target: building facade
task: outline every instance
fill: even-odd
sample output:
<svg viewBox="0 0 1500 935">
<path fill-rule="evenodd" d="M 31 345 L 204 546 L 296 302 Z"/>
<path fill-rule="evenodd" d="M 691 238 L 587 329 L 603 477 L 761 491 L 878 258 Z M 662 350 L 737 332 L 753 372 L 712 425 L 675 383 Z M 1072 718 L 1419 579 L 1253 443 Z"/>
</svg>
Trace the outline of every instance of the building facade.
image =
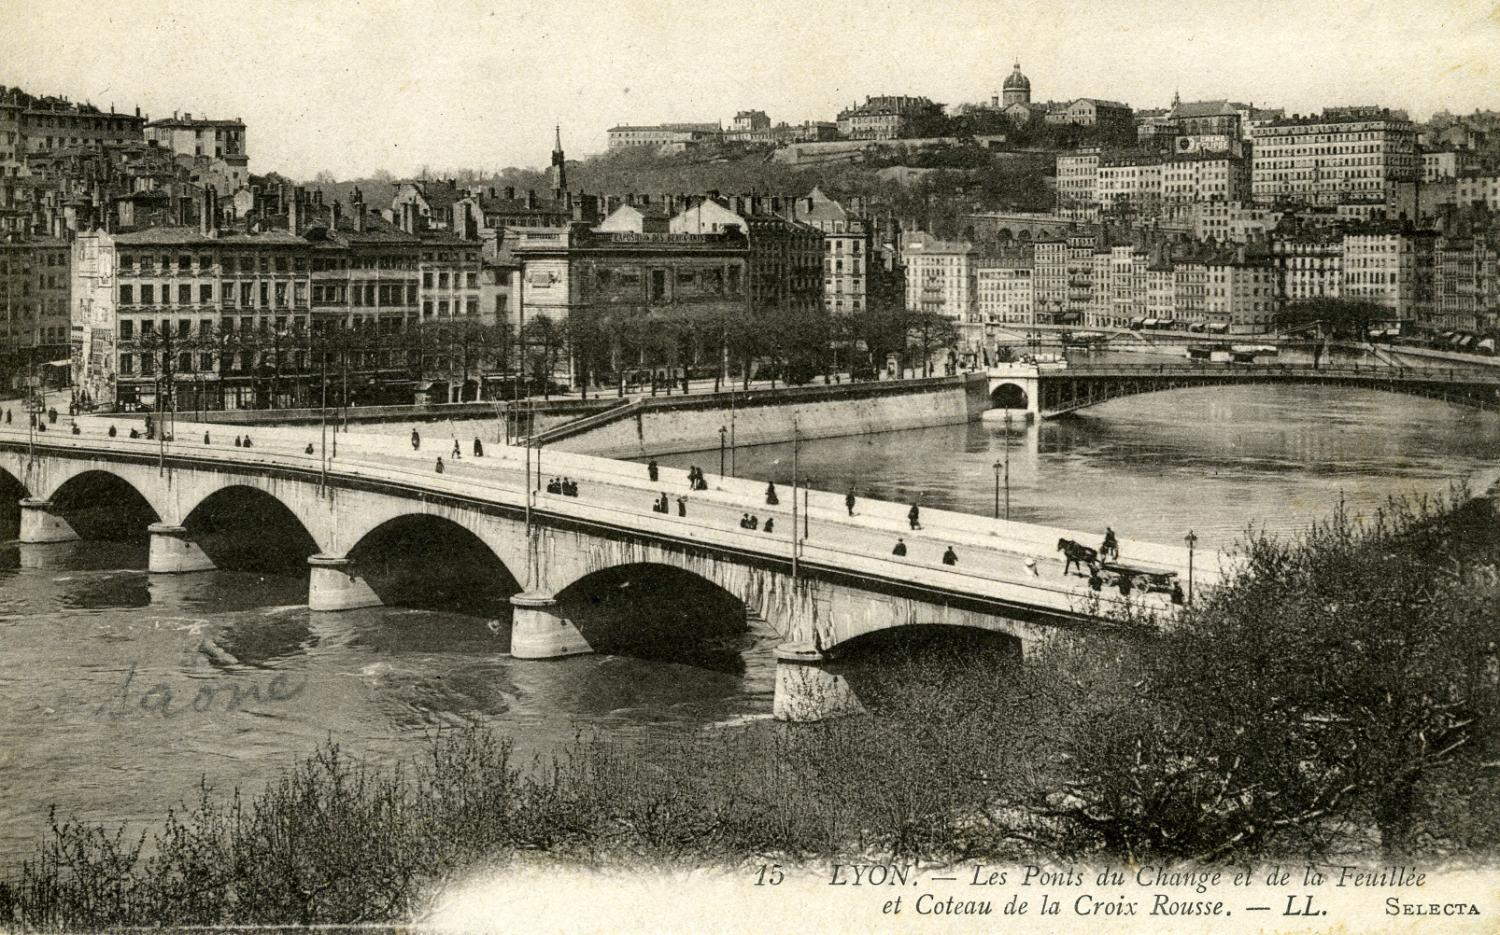
<svg viewBox="0 0 1500 935">
<path fill-rule="evenodd" d="M 876 96 L 867 98 L 864 104 L 852 106 L 840 112 L 837 117 L 838 130 L 841 136 L 850 139 L 885 140 L 898 139 L 921 135 L 922 121 L 943 116 L 943 106 L 923 97 L 901 96 Z"/>
<path fill-rule="evenodd" d="M 1421 171 L 1414 125 L 1403 114 L 1379 108 L 1326 109 L 1321 116 L 1275 119 L 1253 128 L 1252 195 L 1259 204 L 1339 205 L 1350 217 L 1367 219 L 1381 214 L 1393 218 L 1415 210 L 1415 183 Z"/>
</svg>

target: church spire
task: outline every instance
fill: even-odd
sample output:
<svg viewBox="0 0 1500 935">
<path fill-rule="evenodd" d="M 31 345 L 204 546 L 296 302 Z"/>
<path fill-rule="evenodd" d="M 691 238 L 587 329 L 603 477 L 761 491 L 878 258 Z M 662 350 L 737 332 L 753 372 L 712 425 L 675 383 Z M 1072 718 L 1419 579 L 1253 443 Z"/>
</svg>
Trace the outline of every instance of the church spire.
<svg viewBox="0 0 1500 935">
<path fill-rule="evenodd" d="M 559 197 L 567 190 L 566 179 L 565 159 L 560 136 L 560 125 L 556 125 L 555 130 L 555 140 L 554 149 L 551 156 L 551 165 L 549 173 L 554 193 Z"/>
</svg>

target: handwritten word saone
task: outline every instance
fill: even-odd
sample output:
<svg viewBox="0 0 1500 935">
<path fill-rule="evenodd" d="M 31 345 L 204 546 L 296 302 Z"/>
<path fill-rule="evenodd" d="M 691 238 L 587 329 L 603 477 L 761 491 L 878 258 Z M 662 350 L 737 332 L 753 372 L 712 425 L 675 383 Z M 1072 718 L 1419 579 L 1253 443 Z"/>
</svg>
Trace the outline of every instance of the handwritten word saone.
<svg viewBox="0 0 1500 935">
<path fill-rule="evenodd" d="M 95 717 L 123 718 L 138 713 L 170 718 L 190 713 L 203 714 L 217 709 L 227 712 L 241 711 L 247 704 L 285 704 L 298 698 L 307 688 L 306 677 L 294 683 L 287 674 L 278 674 L 261 684 L 251 681 L 218 682 L 199 685 L 192 694 L 174 691 L 171 685 L 161 680 L 142 691 L 135 684 L 136 666 L 133 662 L 118 690 L 96 708 Z"/>
</svg>

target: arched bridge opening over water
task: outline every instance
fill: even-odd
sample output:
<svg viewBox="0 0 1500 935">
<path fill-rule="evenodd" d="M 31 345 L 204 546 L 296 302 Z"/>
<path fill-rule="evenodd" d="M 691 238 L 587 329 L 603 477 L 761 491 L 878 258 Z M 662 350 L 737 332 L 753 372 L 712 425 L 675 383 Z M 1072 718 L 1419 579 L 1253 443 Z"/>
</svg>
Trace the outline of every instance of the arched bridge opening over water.
<svg viewBox="0 0 1500 935">
<path fill-rule="evenodd" d="M 341 434 L 337 459 L 306 453 L 306 429 L 260 429 L 253 450 L 199 441 L 216 427 L 179 425 L 175 442 L 103 437 L 102 427 L 88 419 L 80 436 L 0 428 L 0 489 L 15 495 L 7 514 L 24 550 L 82 538 L 150 536 L 148 571 L 176 575 L 215 568 L 306 568 L 310 610 L 328 612 L 387 604 L 448 607 L 509 623 L 509 650 L 517 658 L 549 658 L 627 645 L 636 640 L 733 640 L 733 628 L 710 626 L 681 610 L 665 612 L 634 597 L 631 587 L 691 596 L 694 607 L 763 620 L 779 637 L 776 713 L 795 720 L 826 715 L 850 699 L 835 665 L 842 651 L 879 632 L 930 626 L 982 629 L 1014 643 L 1017 653 L 1060 630 L 1121 631 L 1123 617 L 1146 611 L 1168 621 L 1176 610 L 1168 593 L 1091 592 L 1084 577 L 1065 573 L 1058 540 L 1096 540 L 1093 534 L 926 509 L 913 529 L 906 504 L 861 500 L 850 517 L 840 493 L 809 491 L 806 511 L 793 520 L 790 491 L 768 506 L 762 481 L 714 477 L 708 490 L 690 492 L 684 471 L 663 469 L 654 483 L 640 464 L 567 453 L 494 446 L 488 457 L 450 461 L 436 473 L 434 455 L 387 436 Z M 1122 556 L 1188 578 L 1190 557 L 1182 548 L 1123 541 Z M 1201 549 L 1195 558 L 1198 589 L 1218 578 L 1218 555 Z M 542 479 L 564 476 L 577 482 L 577 496 L 549 492 Z M 629 630 L 610 632 L 589 616 L 602 610 Z M 748 531 L 738 523 L 747 512 L 760 517 L 761 527 Z M 904 539 L 905 555 L 892 554 L 897 537 Z M 956 564 L 941 560 L 951 547 Z M 669 511 L 655 509 L 665 494 Z"/>
<path fill-rule="evenodd" d="M 1377 366 L 1322 366 L 1285 364 L 1212 363 L 1185 361 L 1179 364 L 1130 364 L 1081 362 L 1058 366 L 1003 365 L 989 370 L 992 406 L 997 409 L 1024 411 L 1033 417 L 1052 418 L 1125 397 L 1188 388 L 1237 385 L 1325 385 L 1377 390 L 1435 399 L 1468 407 L 1500 411 L 1500 372 L 1478 368 L 1432 368 Z"/>
</svg>

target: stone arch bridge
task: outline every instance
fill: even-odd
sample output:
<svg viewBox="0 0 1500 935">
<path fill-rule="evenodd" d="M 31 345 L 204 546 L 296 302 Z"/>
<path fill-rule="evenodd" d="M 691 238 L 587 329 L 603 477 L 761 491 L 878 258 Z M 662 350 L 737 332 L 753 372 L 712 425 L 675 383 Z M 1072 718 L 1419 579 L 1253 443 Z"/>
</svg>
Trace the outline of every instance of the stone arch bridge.
<svg viewBox="0 0 1500 935">
<path fill-rule="evenodd" d="M 0 484 L 19 501 L 19 539 L 24 545 L 70 541 L 124 517 L 149 531 L 149 572 L 167 574 L 214 569 L 229 546 L 255 540 L 258 528 L 275 525 L 287 533 L 262 549 L 294 551 L 309 564 L 309 609 L 328 612 L 382 604 L 385 599 L 374 579 L 382 541 L 418 537 L 416 565 L 450 566 L 467 550 L 485 557 L 464 587 L 498 596 L 512 606 L 511 652 L 519 658 L 544 658 L 592 651 L 579 628 L 560 611 L 559 595 L 594 576 L 630 566 L 666 568 L 694 576 L 742 602 L 747 612 L 764 619 L 779 635 L 776 714 L 788 719 L 812 719 L 836 712 L 851 702 L 834 663 L 842 647 L 861 637 L 901 627 L 937 625 L 976 628 L 999 634 L 1020 651 L 1059 628 L 1116 629 L 1122 599 L 1090 597 L 1079 578 L 1060 576 L 1054 545 L 1065 531 L 928 510 L 921 531 L 906 529 L 906 505 L 868 502 L 849 520 L 839 495 L 809 492 L 801 529 L 781 507 L 775 535 L 741 530 L 733 519 L 747 511 L 770 517 L 759 482 L 723 478 L 713 491 L 694 494 L 689 517 L 654 511 L 662 487 L 686 489 L 685 476 L 650 484 L 639 464 L 547 451 L 540 471 L 530 466 L 531 452 L 498 446 L 492 457 L 452 463 L 444 474 L 434 473 L 430 455 L 379 450 L 390 438 L 342 436 L 341 456 L 329 464 L 300 448 L 302 437 L 280 444 L 270 429 L 256 449 L 45 433 L 37 439 L 12 431 L 0 433 Z M 1183 568 L 1190 560 L 1180 549 L 1142 544 L 1121 545 L 1156 563 Z M 538 489 L 540 475 L 558 473 L 580 479 L 580 497 L 555 496 Z M 946 567 L 937 560 L 945 543 L 958 549 L 967 564 Z M 1199 587 L 1213 579 L 1215 557 L 1199 552 Z M 891 556 L 890 542 L 904 533 L 911 556 Z M 202 426 L 178 430 L 179 438 L 197 438 Z M 1164 597 L 1152 595 L 1161 614 L 1172 612 Z"/>
</svg>

